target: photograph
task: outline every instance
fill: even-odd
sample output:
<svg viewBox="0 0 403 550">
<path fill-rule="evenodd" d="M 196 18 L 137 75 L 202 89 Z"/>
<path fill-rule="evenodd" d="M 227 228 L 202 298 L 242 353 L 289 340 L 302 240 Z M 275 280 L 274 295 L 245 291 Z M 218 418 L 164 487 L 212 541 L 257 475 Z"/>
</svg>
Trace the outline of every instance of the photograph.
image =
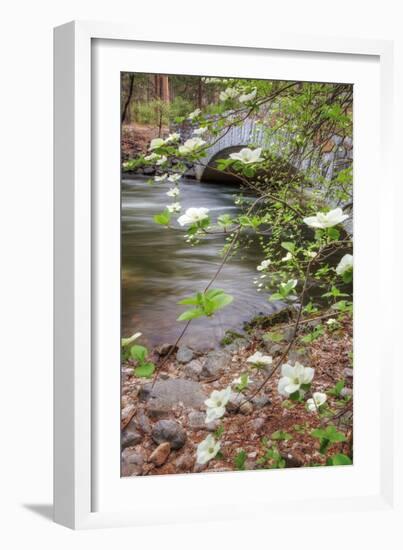
<svg viewBox="0 0 403 550">
<path fill-rule="evenodd" d="M 216 76 L 120 72 L 121 242 L 121 477 L 319 467 L 353 465 L 353 85 L 349 83 L 289 81 Z"/>
</svg>

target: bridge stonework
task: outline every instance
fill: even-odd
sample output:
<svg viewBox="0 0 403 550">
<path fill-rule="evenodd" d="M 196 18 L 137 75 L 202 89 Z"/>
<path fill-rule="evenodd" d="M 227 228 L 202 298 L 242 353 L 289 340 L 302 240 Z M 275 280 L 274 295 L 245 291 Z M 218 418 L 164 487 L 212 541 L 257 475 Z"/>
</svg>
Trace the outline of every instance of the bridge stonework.
<svg viewBox="0 0 403 550">
<path fill-rule="evenodd" d="M 207 155 L 202 160 L 200 165 L 195 166 L 195 175 L 198 180 L 203 180 L 203 174 L 211 162 L 217 158 L 226 158 L 228 154 L 238 148 L 246 147 L 253 144 L 275 152 L 279 150 L 279 141 L 275 138 L 271 140 L 267 140 L 261 124 L 257 124 L 255 119 L 247 119 L 242 125 L 233 127 L 218 141 L 210 146 L 207 150 Z M 350 138 L 343 138 L 335 134 L 323 147 L 319 166 L 322 176 L 329 180 L 336 176 L 338 172 L 351 164 L 353 157 L 353 144 Z M 172 130 L 180 132 L 183 141 L 192 137 L 195 126 L 190 124 L 173 126 Z M 311 166 L 311 159 L 307 158 L 300 161 L 290 163 L 298 170 L 304 172 L 308 170 Z M 286 162 L 290 161 L 285 157 L 279 157 Z M 213 142 L 215 138 L 209 140 Z"/>
</svg>

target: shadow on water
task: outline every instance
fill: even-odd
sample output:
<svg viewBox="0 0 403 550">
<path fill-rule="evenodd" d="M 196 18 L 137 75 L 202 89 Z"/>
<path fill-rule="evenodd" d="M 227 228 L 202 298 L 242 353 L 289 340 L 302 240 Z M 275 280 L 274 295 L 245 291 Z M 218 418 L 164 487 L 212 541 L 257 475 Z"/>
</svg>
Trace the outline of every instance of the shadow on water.
<svg viewBox="0 0 403 550">
<path fill-rule="evenodd" d="M 156 224 L 152 219 L 154 214 L 162 211 L 171 200 L 165 194 L 168 189 L 166 184 L 150 186 L 144 177 L 122 181 L 122 334 L 126 336 L 136 331 L 143 332 L 143 343 L 152 346 L 167 342 L 172 343 L 178 335 L 183 325 L 175 320 L 185 307 L 176 304 L 179 300 L 205 288 L 221 261 L 219 253 L 225 241 L 222 235 L 209 237 L 198 246 L 192 247 L 184 241 L 185 229 L 175 224 L 175 228 L 169 230 Z M 257 266 L 264 257 L 256 241 L 242 252 L 242 257 L 236 255 L 226 264 L 214 286 L 225 290 L 234 296 L 234 302 L 210 319 L 198 319 L 192 322 L 182 342 L 201 350 L 216 347 L 227 329 L 236 330 L 242 328 L 243 323 L 258 313 L 271 313 L 278 308 L 257 292 L 253 282 Z M 235 215 L 238 211 L 233 201 L 233 195 L 239 192 L 238 188 L 211 183 L 205 184 L 189 179 L 181 183 L 181 195 L 182 211 L 191 206 L 208 207 L 214 222 L 219 214 L 227 213 Z"/>
</svg>

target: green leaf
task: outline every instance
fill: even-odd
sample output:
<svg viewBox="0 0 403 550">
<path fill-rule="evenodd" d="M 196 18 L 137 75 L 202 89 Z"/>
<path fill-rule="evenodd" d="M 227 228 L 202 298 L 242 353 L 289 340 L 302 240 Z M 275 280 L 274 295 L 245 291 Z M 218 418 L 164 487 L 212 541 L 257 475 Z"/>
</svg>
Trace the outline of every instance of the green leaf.
<svg viewBox="0 0 403 550">
<path fill-rule="evenodd" d="M 211 299 L 212 302 L 214 306 L 214 311 L 221 309 L 226 306 L 233 302 L 233 296 L 232 296 L 228 294 L 219 294 L 221 295 L 217 295 Z"/>
<path fill-rule="evenodd" d="M 247 453 L 243 450 L 240 450 L 234 458 L 234 463 L 236 470 L 245 470 L 245 465 L 247 457 Z"/>
<path fill-rule="evenodd" d="M 168 226 L 170 222 L 171 218 L 171 213 L 167 210 L 164 211 L 164 212 L 154 215 L 153 218 L 156 223 L 161 225 Z"/>
<path fill-rule="evenodd" d="M 177 321 L 186 321 L 197 318 L 201 317 L 201 316 L 205 315 L 205 314 L 202 309 L 197 308 L 193 308 L 195 309 L 188 310 L 182 313 L 177 319 Z"/>
<path fill-rule="evenodd" d="M 269 299 L 271 301 L 276 301 L 283 300 L 284 296 L 282 294 L 278 293 L 275 293 L 271 295 Z"/>
<path fill-rule="evenodd" d="M 352 460 L 347 455 L 340 453 L 336 454 L 331 457 L 329 457 L 327 461 L 327 465 L 333 466 L 346 465 L 350 465 L 352 464 Z"/>
<path fill-rule="evenodd" d="M 131 347 L 130 352 L 132 358 L 140 362 L 143 362 L 147 356 L 148 355 L 148 351 L 146 347 L 139 345 L 135 345 Z"/>
<path fill-rule="evenodd" d="M 134 374 L 139 377 L 144 378 L 150 378 L 154 372 L 155 370 L 155 366 L 154 364 L 150 362 L 151 363 L 145 363 L 139 366 L 134 369 Z"/>
<path fill-rule="evenodd" d="M 295 251 L 295 243 L 291 242 L 282 242 L 281 245 L 284 249 L 292 253 L 296 252 Z"/>
</svg>

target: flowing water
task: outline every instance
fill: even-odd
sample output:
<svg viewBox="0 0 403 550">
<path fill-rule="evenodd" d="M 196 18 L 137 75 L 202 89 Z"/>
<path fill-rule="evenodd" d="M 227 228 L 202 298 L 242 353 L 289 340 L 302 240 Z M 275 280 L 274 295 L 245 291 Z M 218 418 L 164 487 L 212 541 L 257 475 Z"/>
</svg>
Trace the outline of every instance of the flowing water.
<svg viewBox="0 0 403 550">
<path fill-rule="evenodd" d="M 133 179 L 123 179 L 122 184 L 122 335 L 127 336 L 137 331 L 143 332 L 142 342 L 149 346 L 175 342 L 184 324 L 175 320 L 187 307 L 176 304 L 179 300 L 203 290 L 221 263 L 220 251 L 225 241 L 222 235 L 210 236 L 193 248 L 184 240 L 185 230 L 176 224 L 174 229 L 167 229 L 153 222 L 153 215 L 162 211 L 171 200 L 165 194 L 168 189 L 166 184 L 148 185 L 144 176 Z M 226 330 L 240 330 L 244 322 L 259 313 L 270 314 L 279 307 L 267 301 L 267 296 L 257 293 L 253 280 L 258 273 L 255 268 L 263 258 L 262 251 L 256 242 L 226 264 L 212 287 L 221 288 L 234 296 L 234 302 L 210 318 L 200 318 L 192 321 L 182 342 L 196 349 L 203 350 L 217 347 Z M 211 216 L 214 222 L 217 216 L 224 213 L 234 215 L 238 212 L 232 198 L 240 189 L 223 184 L 205 183 L 185 179 L 181 184 L 181 196 L 182 212 L 187 208 L 193 206 L 209 208 Z"/>
</svg>

